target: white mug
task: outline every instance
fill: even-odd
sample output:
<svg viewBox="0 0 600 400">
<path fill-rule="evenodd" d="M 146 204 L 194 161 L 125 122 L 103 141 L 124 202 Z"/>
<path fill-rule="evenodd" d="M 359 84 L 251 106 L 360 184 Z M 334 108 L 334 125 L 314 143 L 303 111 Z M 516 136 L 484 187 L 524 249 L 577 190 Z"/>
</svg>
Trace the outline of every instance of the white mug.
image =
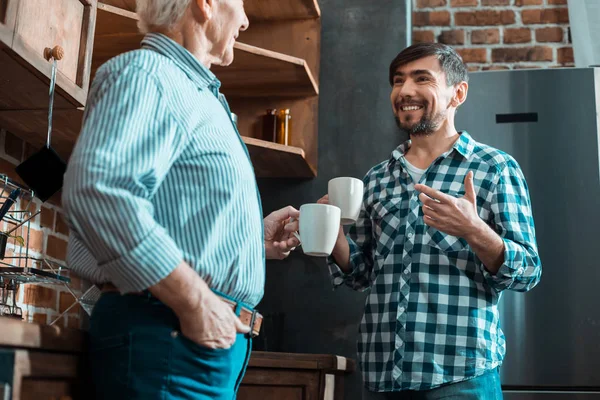
<svg viewBox="0 0 600 400">
<path fill-rule="evenodd" d="M 341 212 L 339 208 L 331 205 L 311 203 L 300 206 L 299 229 L 299 233 L 293 233 L 300 242 L 304 253 L 308 255 L 322 257 L 330 255 L 335 245 L 340 227 L 340 220 Z"/>
<path fill-rule="evenodd" d="M 363 180 L 351 177 L 339 177 L 330 180 L 328 184 L 328 188 L 329 204 L 339 207 L 341 211 L 341 223 L 344 225 L 354 224 L 359 215 L 362 203 L 364 188 Z"/>
</svg>

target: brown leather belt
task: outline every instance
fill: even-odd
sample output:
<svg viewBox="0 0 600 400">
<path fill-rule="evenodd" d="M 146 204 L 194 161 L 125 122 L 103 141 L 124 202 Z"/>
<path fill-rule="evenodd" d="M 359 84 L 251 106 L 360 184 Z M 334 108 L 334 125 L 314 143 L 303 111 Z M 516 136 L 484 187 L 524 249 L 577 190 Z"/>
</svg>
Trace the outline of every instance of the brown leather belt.
<svg viewBox="0 0 600 400">
<path fill-rule="evenodd" d="M 243 306 L 242 305 L 239 318 L 243 324 L 247 325 L 252 327 L 251 333 L 253 338 L 259 335 L 260 330 L 263 318 L 263 316 L 255 310 L 252 310 Z M 98 284 L 98 285 L 102 292 L 119 292 L 118 288 L 111 283 Z M 216 294 L 223 301 L 231 307 L 235 313 L 237 304 L 233 301 Z M 143 292 L 133 292 L 127 294 L 138 295 L 147 295 Z"/>
</svg>

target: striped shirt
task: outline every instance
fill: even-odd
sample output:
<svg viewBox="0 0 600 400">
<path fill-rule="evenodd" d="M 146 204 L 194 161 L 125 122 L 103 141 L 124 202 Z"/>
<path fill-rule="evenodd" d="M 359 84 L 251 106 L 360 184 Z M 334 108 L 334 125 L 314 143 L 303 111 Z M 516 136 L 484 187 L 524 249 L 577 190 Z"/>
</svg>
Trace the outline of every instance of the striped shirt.
<svg viewBox="0 0 600 400">
<path fill-rule="evenodd" d="M 247 150 L 232 120 L 228 104 L 219 92 L 220 81 L 188 51 L 167 37 L 159 34 L 148 34 L 142 42 L 142 48 L 113 58 L 99 69 L 91 86 L 81 132 L 71 157 L 64 180 L 63 205 L 70 231 L 67 263 L 76 273 L 96 283 L 111 282 L 123 292 L 141 291 L 155 284 L 172 272 L 181 261 L 186 261 L 213 288 L 254 307 L 262 298 L 265 278 L 265 262 L 262 212 L 257 184 Z"/>
<path fill-rule="evenodd" d="M 426 225 L 423 220 L 422 207 L 409 172 L 405 154 L 410 146 L 410 140 L 392 152 L 392 157 L 371 169 L 364 179 L 365 187 L 363 206 L 357 222 L 349 229 L 350 260 L 351 272 L 345 275 L 330 257 L 329 266 L 334 287 L 345 284 L 357 290 L 370 289 L 359 331 L 358 356 L 366 388 L 373 391 L 427 390 L 446 383 L 464 380 L 481 374 L 500 365 L 505 354 L 505 338 L 500 328 L 497 305 L 503 290 L 527 291 L 537 284 L 541 275 L 541 264 L 537 249 L 534 224 L 526 181 L 517 162 L 507 154 L 477 142 L 464 131 L 450 150 L 436 159 L 425 172 L 419 182 L 455 197 L 464 197 L 464 180 L 468 171 L 473 171 L 479 216 L 496 230 L 505 243 L 504 262 L 496 274 L 491 274 L 474 253 L 464 239 L 446 234 Z"/>
</svg>

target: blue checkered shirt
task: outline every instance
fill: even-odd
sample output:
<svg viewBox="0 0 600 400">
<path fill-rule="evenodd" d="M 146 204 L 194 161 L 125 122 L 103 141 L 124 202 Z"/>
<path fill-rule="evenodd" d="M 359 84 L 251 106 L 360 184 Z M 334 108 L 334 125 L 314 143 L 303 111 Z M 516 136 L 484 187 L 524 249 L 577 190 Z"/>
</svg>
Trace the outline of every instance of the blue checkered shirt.
<svg viewBox="0 0 600 400">
<path fill-rule="evenodd" d="M 496 275 L 489 272 L 464 239 L 448 235 L 424 224 L 421 204 L 406 166 L 405 154 L 410 146 L 410 140 L 393 151 L 392 157 L 371 169 L 364 178 L 365 190 L 362 209 L 356 224 L 351 227 L 347 236 L 350 247 L 350 273 L 344 274 L 330 257 L 328 262 L 334 288 L 344 284 L 356 290 L 370 289 L 359 330 L 358 357 L 366 387 L 372 391 L 427 390 L 445 383 L 461 381 L 480 374 L 501 364 L 505 353 L 505 338 L 500 328 L 497 305 L 503 290 L 528 291 L 540 281 L 541 264 L 536 245 L 534 224 L 526 181 L 518 164 L 510 155 L 475 141 L 463 131 L 452 149 L 438 157 L 429 167 L 419 182 L 456 197 L 464 196 L 464 180 L 468 171 L 473 171 L 479 216 L 500 235 L 505 244 L 504 261 Z"/>
</svg>

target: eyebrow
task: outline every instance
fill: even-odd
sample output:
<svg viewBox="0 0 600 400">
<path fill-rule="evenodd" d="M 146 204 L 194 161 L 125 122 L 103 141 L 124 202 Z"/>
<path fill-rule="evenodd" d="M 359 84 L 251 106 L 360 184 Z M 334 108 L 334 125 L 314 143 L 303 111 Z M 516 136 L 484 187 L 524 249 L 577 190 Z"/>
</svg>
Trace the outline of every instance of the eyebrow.
<svg viewBox="0 0 600 400">
<path fill-rule="evenodd" d="M 434 76 L 429 70 L 425 70 L 421 69 L 422 70 L 414 70 L 409 73 L 409 75 L 413 76 L 426 75 L 431 77 L 435 77 Z M 405 73 L 398 71 L 397 70 L 394 74 L 394 77 L 398 76 L 402 77 L 406 75 Z"/>
</svg>

